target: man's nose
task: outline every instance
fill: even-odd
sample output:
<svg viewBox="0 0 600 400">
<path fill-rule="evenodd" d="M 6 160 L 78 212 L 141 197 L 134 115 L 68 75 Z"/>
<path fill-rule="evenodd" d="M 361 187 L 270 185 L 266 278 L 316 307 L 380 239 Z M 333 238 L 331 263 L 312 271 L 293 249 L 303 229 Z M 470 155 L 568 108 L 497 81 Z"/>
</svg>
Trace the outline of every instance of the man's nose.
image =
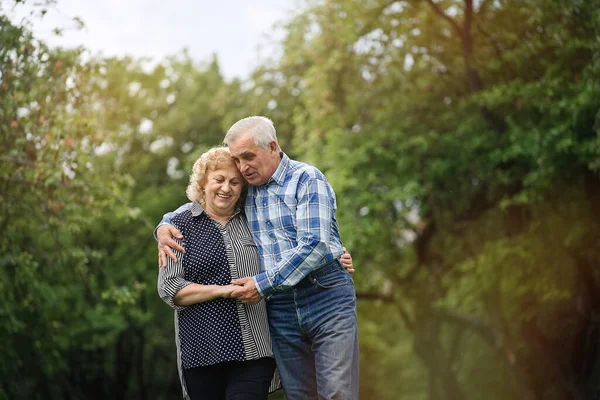
<svg viewBox="0 0 600 400">
<path fill-rule="evenodd" d="M 238 165 L 238 167 L 241 173 L 243 174 L 248 168 L 248 166 L 246 162 L 242 161 L 240 161 Z"/>
</svg>

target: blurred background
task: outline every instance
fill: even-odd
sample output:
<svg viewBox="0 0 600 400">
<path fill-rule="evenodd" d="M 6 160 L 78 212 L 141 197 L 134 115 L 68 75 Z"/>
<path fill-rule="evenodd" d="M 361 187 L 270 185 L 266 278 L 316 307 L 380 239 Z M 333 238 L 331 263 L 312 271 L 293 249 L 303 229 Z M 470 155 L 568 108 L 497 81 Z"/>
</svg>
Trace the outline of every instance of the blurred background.
<svg viewBox="0 0 600 400">
<path fill-rule="evenodd" d="M 207 148 L 220 143 L 229 126 L 242 117 L 259 114 L 274 120 L 283 150 L 292 157 L 318 166 L 328 177 L 337 193 L 341 236 L 354 258 L 361 347 L 361 399 L 408 400 L 600 399 L 600 7 L 597 0 L 329 0 L 228 2 L 184 1 L 165 3 L 150 1 L 1 0 L 0 5 L 0 331 L 0 399 L 173 399 L 181 397 L 176 367 L 172 311 L 156 296 L 157 253 L 152 231 L 163 214 L 186 201 L 185 189 L 193 161 Z"/>
</svg>

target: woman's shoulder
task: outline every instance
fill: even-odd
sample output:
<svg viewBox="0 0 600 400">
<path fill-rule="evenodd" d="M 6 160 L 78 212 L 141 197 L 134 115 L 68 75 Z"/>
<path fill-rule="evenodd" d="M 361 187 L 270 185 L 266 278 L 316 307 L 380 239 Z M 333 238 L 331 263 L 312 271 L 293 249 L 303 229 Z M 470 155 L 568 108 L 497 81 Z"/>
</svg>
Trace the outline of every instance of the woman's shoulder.
<svg viewBox="0 0 600 400">
<path fill-rule="evenodd" d="M 209 229 L 213 225 L 210 221 L 210 219 L 199 204 L 190 202 L 191 206 L 177 214 L 172 220 L 172 224 L 176 227 L 182 232 L 188 228 L 193 227 L 196 229 Z"/>
<path fill-rule="evenodd" d="M 191 209 L 187 209 L 175 215 L 172 219 L 172 224 L 179 228 L 189 224 L 192 220 L 192 213 Z"/>
</svg>

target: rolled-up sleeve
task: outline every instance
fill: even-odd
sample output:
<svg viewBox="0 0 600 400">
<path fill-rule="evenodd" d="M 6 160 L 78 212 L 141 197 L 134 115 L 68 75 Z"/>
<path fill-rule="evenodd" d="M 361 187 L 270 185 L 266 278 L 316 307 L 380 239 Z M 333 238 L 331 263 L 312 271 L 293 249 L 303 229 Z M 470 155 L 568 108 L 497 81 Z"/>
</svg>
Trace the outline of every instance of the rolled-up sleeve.
<svg viewBox="0 0 600 400">
<path fill-rule="evenodd" d="M 174 249 L 173 251 L 178 261 L 176 263 L 167 256 L 167 266 L 164 268 L 159 268 L 157 287 L 158 293 L 162 300 L 175 310 L 180 310 L 185 308 L 185 306 L 179 306 L 174 303 L 174 297 L 180 290 L 193 283 L 184 279 L 183 255 L 184 254 Z M 180 240 L 175 239 L 178 244 L 182 245 Z"/>
</svg>

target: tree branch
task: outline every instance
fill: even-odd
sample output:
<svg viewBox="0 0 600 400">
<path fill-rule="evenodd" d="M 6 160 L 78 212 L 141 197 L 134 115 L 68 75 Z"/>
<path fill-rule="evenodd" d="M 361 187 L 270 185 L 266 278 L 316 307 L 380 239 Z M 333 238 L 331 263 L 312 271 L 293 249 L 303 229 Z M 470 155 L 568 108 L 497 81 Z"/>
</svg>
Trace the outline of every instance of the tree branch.
<svg viewBox="0 0 600 400">
<path fill-rule="evenodd" d="M 493 348 L 495 348 L 495 337 L 491 328 L 487 323 L 483 322 L 480 318 L 470 315 L 463 314 L 452 310 L 445 309 L 438 307 L 433 310 L 435 316 L 441 320 L 447 322 L 458 324 L 477 333 Z"/>
<path fill-rule="evenodd" d="M 472 42 L 473 42 L 471 34 L 471 29 L 473 17 L 473 5 L 472 0 L 465 0 L 465 5 L 463 27 L 463 40 L 466 47 L 467 54 L 470 56 L 472 52 Z"/>
<path fill-rule="evenodd" d="M 376 300 L 381 301 L 385 303 L 393 303 L 394 299 L 392 295 L 387 295 L 375 292 L 356 292 L 356 295 L 357 299 L 364 300 L 370 300 L 374 301 Z"/>
<path fill-rule="evenodd" d="M 415 329 L 415 323 L 410 317 L 406 309 L 399 304 L 397 304 L 397 308 L 400 313 L 400 315 L 405 325 L 410 331 L 414 333 Z"/>
<path fill-rule="evenodd" d="M 461 39 L 463 36 L 463 32 L 462 30 L 456 21 L 455 21 L 442 10 L 441 9 L 433 0 L 427 0 L 427 2 L 432 8 L 435 12 L 451 24 L 451 25 L 457 33 Z"/>
<path fill-rule="evenodd" d="M 476 27 L 478 31 L 479 32 L 488 39 L 492 46 L 497 57 L 502 64 L 505 65 L 504 59 L 503 56 L 502 51 L 499 46 L 495 40 L 492 36 L 490 36 L 492 35 L 482 28 L 481 24 L 476 21 Z"/>
<path fill-rule="evenodd" d="M 484 16 L 493 2 L 493 0 L 486 0 L 482 1 L 480 6 L 478 10 L 477 11 L 477 15 L 482 16 Z"/>
<path fill-rule="evenodd" d="M 361 37 L 369 33 L 373 30 L 376 25 L 377 19 L 386 8 L 395 3 L 398 0 L 388 0 L 382 4 L 378 7 L 371 10 L 373 17 L 369 19 L 369 20 L 362 28 L 358 33 L 358 37 Z"/>
</svg>

